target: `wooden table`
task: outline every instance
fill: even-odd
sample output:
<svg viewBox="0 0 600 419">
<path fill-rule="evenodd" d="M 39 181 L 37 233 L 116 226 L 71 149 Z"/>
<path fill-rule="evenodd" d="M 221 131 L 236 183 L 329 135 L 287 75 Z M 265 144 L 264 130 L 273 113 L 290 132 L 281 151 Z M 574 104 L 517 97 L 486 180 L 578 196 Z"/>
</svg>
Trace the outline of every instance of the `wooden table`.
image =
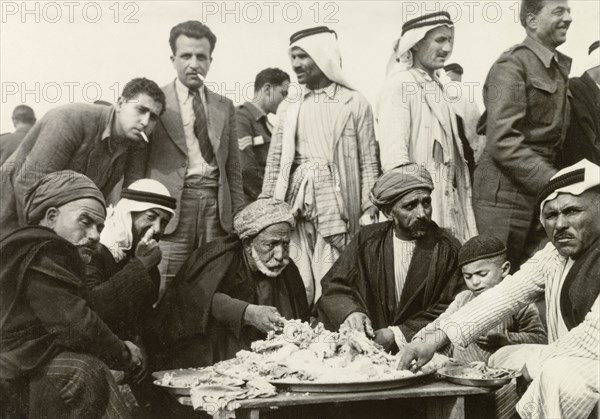
<svg viewBox="0 0 600 419">
<path fill-rule="evenodd" d="M 236 418 L 259 419 L 261 411 L 267 411 L 281 407 L 307 405 L 368 401 L 378 401 L 398 399 L 426 399 L 426 408 L 426 418 L 437 419 L 465 419 L 465 396 L 477 395 L 491 393 L 494 389 L 482 387 L 470 387 L 458 385 L 439 380 L 431 379 L 409 387 L 380 391 L 344 393 L 281 393 L 275 397 L 246 400 L 239 400 L 240 407 L 236 410 Z M 191 398 L 181 396 L 178 400 L 182 405 L 191 406 Z"/>
</svg>

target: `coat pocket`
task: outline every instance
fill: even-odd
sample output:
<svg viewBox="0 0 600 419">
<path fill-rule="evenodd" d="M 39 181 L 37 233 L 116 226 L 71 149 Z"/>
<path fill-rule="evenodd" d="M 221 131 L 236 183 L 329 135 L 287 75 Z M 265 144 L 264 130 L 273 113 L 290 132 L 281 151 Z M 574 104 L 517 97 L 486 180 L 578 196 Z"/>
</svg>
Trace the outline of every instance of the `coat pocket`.
<svg viewBox="0 0 600 419">
<path fill-rule="evenodd" d="M 556 80 L 547 80 L 534 78 L 531 79 L 527 88 L 527 123 L 537 125 L 550 125 L 554 119 L 555 114 L 557 107 L 554 96 L 558 87 Z"/>
</svg>

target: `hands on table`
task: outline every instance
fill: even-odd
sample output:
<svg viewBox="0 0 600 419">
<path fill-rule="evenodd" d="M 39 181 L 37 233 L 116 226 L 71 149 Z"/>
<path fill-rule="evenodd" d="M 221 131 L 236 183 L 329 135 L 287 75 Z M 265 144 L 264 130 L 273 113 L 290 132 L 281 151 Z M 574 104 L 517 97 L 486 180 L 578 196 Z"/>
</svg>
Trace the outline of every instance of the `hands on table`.
<svg viewBox="0 0 600 419">
<path fill-rule="evenodd" d="M 479 337 L 475 339 L 475 342 L 483 346 L 487 346 L 491 348 L 498 348 L 509 345 L 510 343 L 506 334 L 492 331 L 486 334 Z"/>
<path fill-rule="evenodd" d="M 360 312 L 354 312 L 347 316 L 343 324 L 352 330 L 355 330 L 364 333 L 367 337 L 371 338 L 375 338 L 375 333 L 373 329 L 371 321 L 367 315 L 367 314 Z"/>
</svg>

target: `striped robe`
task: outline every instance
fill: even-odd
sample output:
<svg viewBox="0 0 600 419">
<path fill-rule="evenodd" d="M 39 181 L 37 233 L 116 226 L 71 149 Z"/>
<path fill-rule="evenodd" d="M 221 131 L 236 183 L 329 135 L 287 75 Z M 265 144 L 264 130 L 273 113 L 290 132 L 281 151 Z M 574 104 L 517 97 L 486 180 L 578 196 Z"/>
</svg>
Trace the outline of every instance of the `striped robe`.
<svg viewBox="0 0 600 419">
<path fill-rule="evenodd" d="M 595 301 L 582 322 L 549 344 L 540 347 L 535 351 L 528 350 L 525 365 L 533 381 L 517 405 L 517 410 L 523 418 L 586 418 L 599 400 L 600 352 L 600 300 L 597 296 Z M 465 347 L 474 339 L 500 322 L 504 318 L 536 300 L 546 293 L 546 302 L 561 299 L 557 293 L 560 288 L 554 286 L 554 282 L 562 280 L 568 260 L 560 254 L 550 242 L 546 247 L 538 252 L 523 265 L 519 271 L 492 289 L 484 293 L 456 313 L 439 323 L 454 345 Z M 560 322 L 555 311 L 548 311 L 547 321 L 550 329 Z M 508 351 L 510 346 L 498 352 L 497 357 L 504 351 Z"/>
</svg>

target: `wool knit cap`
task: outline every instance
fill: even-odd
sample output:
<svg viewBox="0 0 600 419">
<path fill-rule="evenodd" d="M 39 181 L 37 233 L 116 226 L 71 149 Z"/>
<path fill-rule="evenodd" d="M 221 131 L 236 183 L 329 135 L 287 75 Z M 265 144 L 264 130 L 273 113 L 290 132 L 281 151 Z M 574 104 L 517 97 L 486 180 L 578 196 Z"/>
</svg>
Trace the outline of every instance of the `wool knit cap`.
<svg viewBox="0 0 600 419">
<path fill-rule="evenodd" d="M 486 259 L 506 254 L 507 250 L 502 241 L 492 236 L 482 235 L 478 235 L 468 240 L 460 249 L 458 255 L 458 263 L 460 268 L 465 265 L 479 260 Z"/>
</svg>

